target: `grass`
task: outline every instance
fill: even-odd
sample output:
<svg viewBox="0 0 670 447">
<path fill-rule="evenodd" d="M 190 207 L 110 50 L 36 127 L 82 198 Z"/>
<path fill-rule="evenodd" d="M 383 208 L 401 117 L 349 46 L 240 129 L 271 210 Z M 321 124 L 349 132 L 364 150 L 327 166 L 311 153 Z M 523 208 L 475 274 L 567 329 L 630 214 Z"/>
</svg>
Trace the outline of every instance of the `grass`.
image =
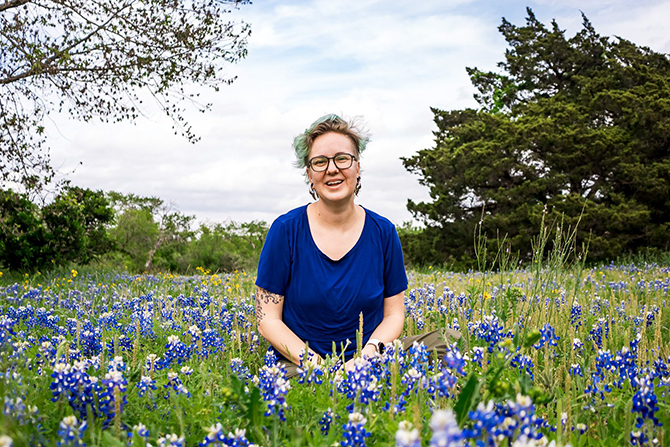
<svg viewBox="0 0 670 447">
<path fill-rule="evenodd" d="M 331 373 L 328 362 L 321 375 L 284 383 L 265 355 L 268 345 L 255 331 L 253 274 L 210 275 L 202 269 L 196 276 L 131 275 L 95 270 L 14 276 L 6 274 L 0 278 L 1 393 L 5 403 L 0 429 L 16 445 L 54 445 L 80 439 L 88 445 L 217 445 L 245 445 L 244 440 L 261 445 L 356 445 L 356 433 L 369 445 L 394 445 L 396 438 L 422 446 L 445 436 L 447 424 L 458 421 L 457 435 L 474 445 L 475 439 L 506 446 L 522 439 L 522 431 L 561 445 L 621 445 L 644 438 L 667 444 L 664 428 L 670 421 L 668 406 L 670 315 L 667 306 L 670 271 L 667 264 L 632 263 L 585 267 L 569 243 L 520 270 L 502 249 L 493 255 L 480 253 L 480 272 L 456 273 L 430 269 L 409 273 L 411 287 L 406 294 L 406 335 L 453 327 L 463 333 L 453 346 L 445 365 L 423 360 L 421 350 L 394 352 L 368 362 L 360 361 L 355 374 Z M 57 364 L 69 365 L 69 371 L 56 383 Z M 63 419 L 74 414 L 78 425 L 62 426 Z M 141 423 L 149 432 L 143 441 L 136 427 Z M 143 376 L 150 387 L 140 395 Z M 508 268 L 490 271 L 494 262 Z M 159 358 L 152 367 L 148 359 L 152 354 Z"/>
</svg>

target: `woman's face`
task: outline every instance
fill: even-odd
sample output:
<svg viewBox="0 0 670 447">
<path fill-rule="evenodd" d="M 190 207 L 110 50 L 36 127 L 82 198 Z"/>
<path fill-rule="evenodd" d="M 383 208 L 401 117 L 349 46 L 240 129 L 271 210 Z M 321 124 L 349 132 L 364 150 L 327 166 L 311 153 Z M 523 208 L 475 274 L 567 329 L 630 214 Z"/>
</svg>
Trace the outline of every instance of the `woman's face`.
<svg viewBox="0 0 670 447">
<path fill-rule="evenodd" d="M 325 171 L 316 172 L 310 167 L 306 168 L 309 178 L 320 199 L 326 202 L 334 202 L 353 199 L 358 177 L 360 173 L 360 166 L 357 160 L 358 155 L 353 142 L 350 138 L 339 133 L 330 132 L 317 137 L 314 141 L 308 159 L 312 160 L 318 156 L 333 157 L 337 154 L 348 154 L 357 158 L 348 169 L 339 169 L 333 159 L 329 160 Z"/>
</svg>

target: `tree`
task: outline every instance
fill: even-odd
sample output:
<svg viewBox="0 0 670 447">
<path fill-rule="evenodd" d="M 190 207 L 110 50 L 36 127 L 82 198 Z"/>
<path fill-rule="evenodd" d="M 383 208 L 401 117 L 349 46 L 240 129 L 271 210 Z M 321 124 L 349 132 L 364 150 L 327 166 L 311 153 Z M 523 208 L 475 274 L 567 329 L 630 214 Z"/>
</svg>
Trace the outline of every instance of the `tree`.
<svg viewBox="0 0 670 447">
<path fill-rule="evenodd" d="M 53 201 L 41 209 L 24 194 L 19 194 L 9 190 L 0 190 L 0 262 L 6 267 L 12 270 L 33 270 L 56 267 L 70 261 L 82 263 L 86 263 L 110 250 L 112 246 L 107 234 L 107 225 L 112 222 L 113 212 L 103 192 L 66 186 Z"/>
<path fill-rule="evenodd" d="M 47 254 L 55 265 L 59 265 L 69 261 L 79 262 L 85 264 L 97 257 L 104 254 L 112 249 L 112 244 L 107 232 L 107 226 L 113 222 L 114 212 L 104 192 L 68 186 L 50 203 L 42 208 L 41 213 L 42 221 L 49 235 L 47 244 L 45 248 Z"/>
<path fill-rule="evenodd" d="M 507 236 L 512 247 L 524 260 L 530 257 L 531 239 L 539 233 L 541 222 L 563 222 L 564 227 L 578 227 L 578 240 L 590 240 L 589 257 L 593 260 L 612 259 L 619 255 L 649 247 L 667 250 L 670 237 L 670 63 L 668 57 L 620 38 L 611 39 L 599 36 L 584 15 L 583 28 L 569 40 L 554 20 L 547 29 L 528 8 L 526 26 L 518 27 L 504 20 L 499 28 L 509 45 L 499 73 L 467 69 L 477 93 L 478 109 L 447 111 L 432 109 L 437 127 L 434 148 L 426 149 L 403 161 L 408 170 L 420 176 L 420 183 L 430 187 L 431 202 L 408 202 L 408 209 L 427 226 L 420 234 L 407 234 L 407 241 L 415 255 L 428 255 L 430 262 L 458 263 L 474 257 L 472 237 L 479 222 L 489 239 Z"/>
<path fill-rule="evenodd" d="M 0 183 L 19 183 L 28 189 L 38 189 L 51 180 L 54 174 L 45 146 L 44 119 L 52 111 L 67 112 L 71 117 L 87 122 L 97 118 L 104 122 L 133 121 L 143 112 L 143 97 L 153 97 L 162 111 L 173 119 L 175 129 L 192 142 L 198 140 L 184 117 L 184 100 L 190 101 L 202 112 L 210 105 L 197 103 L 197 95 L 189 92 L 185 86 L 200 85 L 216 89 L 235 80 L 224 73 L 224 65 L 238 61 L 246 55 L 246 40 L 250 32 L 248 24 L 237 25 L 225 19 L 232 6 L 249 2 L 245 0 L 66 0 L 8 0 L 0 3 L 0 146 L 2 150 L 0 161 Z"/>
<path fill-rule="evenodd" d="M 24 195 L 8 190 L 0 190 L 0 262 L 4 268 L 12 270 L 28 270 L 45 264 L 46 257 L 43 251 L 48 239 L 45 229 L 40 220 L 38 207 L 34 204 Z"/>
<path fill-rule="evenodd" d="M 175 210 L 173 206 L 156 197 L 140 197 L 133 194 L 124 195 L 113 191 L 107 194 L 116 210 L 116 226 L 110 229 L 110 233 L 115 245 L 116 249 L 128 257 L 130 270 L 147 271 L 151 269 L 157 250 L 163 247 L 182 244 L 187 242 L 192 234 L 190 227 L 195 217 L 184 215 Z"/>
</svg>

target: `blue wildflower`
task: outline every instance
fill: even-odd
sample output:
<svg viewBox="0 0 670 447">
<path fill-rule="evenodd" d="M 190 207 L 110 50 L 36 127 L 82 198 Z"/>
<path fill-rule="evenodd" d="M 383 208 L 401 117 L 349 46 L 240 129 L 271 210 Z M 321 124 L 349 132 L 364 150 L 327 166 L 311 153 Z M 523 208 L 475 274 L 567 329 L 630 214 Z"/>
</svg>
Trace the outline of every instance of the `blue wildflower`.
<svg viewBox="0 0 670 447">
<path fill-rule="evenodd" d="M 287 406 L 285 397 L 291 387 L 290 382 L 285 379 L 286 371 L 284 365 L 280 364 L 276 364 L 272 366 L 264 365 L 259 372 L 259 376 L 255 379 L 264 399 L 267 403 L 268 408 L 264 415 L 268 416 L 277 414 L 281 421 L 285 421 L 285 417 L 284 410 Z"/>
<path fill-rule="evenodd" d="M 414 428 L 412 423 L 407 421 L 401 421 L 399 425 L 395 435 L 396 443 L 396 447 L 421 447 L 421 442 L 417 428 Z"/>
<path fill-rule="evenodd" d="M 436 410 L 431 417 L 430 426 L 432 433 L 430 446 L 450 447 L 454 447 L 463 445 L 464 434 L 458 425 L 454 413 L 450 408 L 446 410 Z"/>
<path fill-rule="evenodd" d="M 365 447 L 365 438 L 369 437 L 370 433 L 366 431 L 365 427 L 366 419 L 361 413 L 355 412 L 349 414 L 349 422 L 343 425 L 343 435 L 344 439 L 341 443 L 341 447 Z"/>
<path fill-rule="evenodd" d="M 80 425 L 75 415 L 67 416 L 59 423 L 58 435 L 60 439 L 57 446 L 85 446 L 86 444 L 82 440 L 83 435 L 87 427 L 86 421 L 82 421 Z"/>
</svg>

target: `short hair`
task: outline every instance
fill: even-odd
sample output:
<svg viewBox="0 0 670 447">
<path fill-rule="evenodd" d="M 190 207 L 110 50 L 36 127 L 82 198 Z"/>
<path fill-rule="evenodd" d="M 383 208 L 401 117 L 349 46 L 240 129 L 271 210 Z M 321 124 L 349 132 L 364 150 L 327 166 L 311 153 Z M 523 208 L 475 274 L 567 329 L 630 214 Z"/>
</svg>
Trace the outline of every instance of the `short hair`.
<svg viewBox="0 0 670 447">
<path fill-rule="evenodd" d="M 318 119 L 307 129 L 301 134 L 294 138 L 293 146 L 296 157 L 295 166 L 299 168 L 304 168 L 307 166 L 309 154 L 316 138 L 327 133 L 332 132 L 341 134 L 351 139 L 357 152 L 357 157 L 364 151 L 369 140 L 369 135 L 355 119 L 346 120 L 335 114 L 328 114 Z"/>
</svg>

